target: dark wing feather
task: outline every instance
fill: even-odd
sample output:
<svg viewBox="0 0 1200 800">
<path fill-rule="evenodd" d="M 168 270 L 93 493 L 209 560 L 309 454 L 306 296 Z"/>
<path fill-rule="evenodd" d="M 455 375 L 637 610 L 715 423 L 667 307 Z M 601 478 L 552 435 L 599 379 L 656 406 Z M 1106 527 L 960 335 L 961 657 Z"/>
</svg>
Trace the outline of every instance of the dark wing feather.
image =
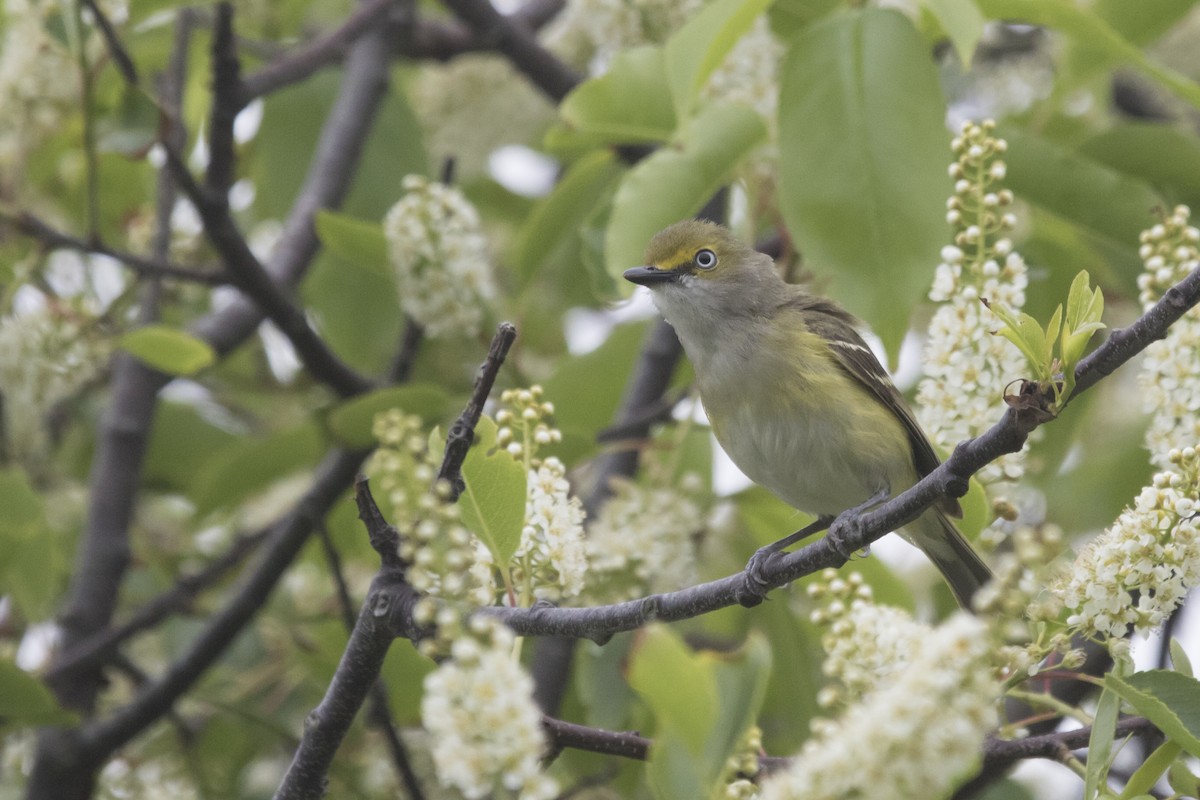
<svg viewBox="0 0 1200 800">
<path fill-rule="evenodd" d="M 798 296 L 784 304 L 804 311 L 810 329 L 827 341 L 840 366 L 850 375 L 871 391 L 902 423 L 908 436 L 918 474 L 923 477 L 940 465 L 940 460 L 904 398 L 869 347 L 855 329 L 858 322 L 853 316 L 832 302 L 816 296 Z M 961 515 L 959 504 L 951 498 L 946 498 L 945 504 L 939 504 L 944 512 L 957 516 Z"/>
</svg>

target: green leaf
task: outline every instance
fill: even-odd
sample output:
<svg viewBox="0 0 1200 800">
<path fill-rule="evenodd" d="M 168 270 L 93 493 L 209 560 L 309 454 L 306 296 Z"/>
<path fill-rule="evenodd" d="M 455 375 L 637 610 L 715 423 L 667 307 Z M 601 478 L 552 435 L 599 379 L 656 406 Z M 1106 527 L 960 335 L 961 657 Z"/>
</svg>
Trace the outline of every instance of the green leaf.
<svg viewBox="0 0 1200 800">
<path fill-rule="evenodd" d="M 205 342 L 179 329 L 160 324 L 150 324 L 124 334 L 120 339 L 119 346 L 152 368 L 169 375 L 190 376 L 215 363 L 216 355 L 212 347 Z"/>
<path fill-rule="evenodd" d="M 390 277 L 387 243 L 380 224 L 357 219 L 344 214 L 321 209 L 315 216 L 315 228 L 323 246 L 340 260 L 354 266 Z"/>
<path fill-rule="evenodd" d="M 1044 380 L 1050 378 L 1050 359 L 1046 352 L 1053 346 L 1053 339 L 1048 339 L 1046 333 L 1036 319 L 1023 312 L 1014 312 L 1002 302 L 995 302 L 987 305 L 1005 325 L 996 332 L 1011 341 L 1024 355 L 1037 380 Z M 1055 310 L 1054 320 L 1060 319 L 1062 309 L 1061 305 Z"/>
<path fill-rule="evenodd" d="M 924 41 L 906 17 L 892 10 L 866 9 L 836 14 L 806 29 L 792 44 L 783 67 L 780 90 L 780 199 L 784 220 L 812 268 L 832 281 L 831 293 L 871 324 L 891 354 L 896 352 L 908 326 L 909 312 L 926 290 L 941 246 L 946 237 L 944 202 L 951 189 L 946 173 L 949 136 L 944 126 L 945 104 L 937 72 Z"/>
<path fill-rule="evenodd" d="M 605 255 L 608 273 L 616 280 L 620 291 L 627 295 L 635 288 L 619 277 L 625 270 L 640 263 L 647 243 L 653 235 L 666 226 L 696 213 L 724 183 L 742 158 L 766 137 L 766 130 L 761 118 L 747 107 L 713 103 L 685 125 L 673 142 L 644 159 L 624 177 L 614 197 L 613 208 L 605 238 Z"/>
<path fill-rule="evenodd" d="M 1176 760 L 1182 749 L 1177 742 L 1169 740 L 1158 746 L 1143 762 L 1128 779 L 1120 796 L 1121 800 L 1139 800 L 1143 798 L 1154 800 L 1154 796 L 1148 793 Z"/>
<path fill-rule="evenodd" d="M 1086 270 L 1081 270 L 1076 276 L 1071 286 L 1068 298 L 1066 319 L 1062 332 L 1062 362 L 1064 373 L 1071 372 L 1082 356 L 1087 344 L 1095 332 L 1105 327 L 1100 321 L 1104 306 L 1103 295 L 1100 289 L 1091 290 L 1089 276 Z"/>
<path fill-rule="evenodd" d="M 922 4 L 938 22 L 950 40 L 964 68 L 969 67 L 976 47 L 982 36 L 986 20 L 974 0 L 921 0 Z"/>
<path fill-rule="evenodd" d="M 113 113 L 97 119 L 97 149 L 102 152 L 113 152 L 135 158 L 141 158 L 157 140 L 161 119 L 160 109 L 150 95 L 138 88 L 123 85 L 119 104 Z"/>
<path fill-rule="evenodd" d="M 1037 136 L 1013 129 L 1006 129 L 1003 134 L 1009 145 L 1005 158 L 1007 169 L 1006 182 L 1010 189 L 1020 198 L 1087 229 L 1093 236 L 1128 249 L 1132 255 L 1141 231 L 1152 210 L 1164 205 L 1161 197 L 1148 185 Z"/>
<path fill-rule="evenodd" d="M 1174 671 L 1189 677 L 1194 677 L 1193 669 L 1189 658 L 1183 647 L 1177 639 L 1173 637 L 1170 641 L 1169 646 L 1171 663 Z"/>
<path fill-rule="evenodd" d="M 598 199 L 606 196 L 609 189 L 624 172 L 624 168 L 612 150 L 597 150 L 581 158 L 571 165 L 551 193 L 537 203 L 518 232 L 513 258 L 523 283 L 528 282 L 534 274 L 569 237 L 578 235 L 580 229 L 596 209 Z"/>
<path fill-rule="evenodd" d="M 261 437 L 245 437 L 215 452 L 204 464 L 197 476 L 193 498 L 198 514 L 202 515 L 218 508 L 233 506 L 283 478 L 312 466 L 319 458 L 326 444 L 325 438 L 314 420 L 301 425 Z"/>
<path fill-rule="evenodd" d="M 460 512 L 464 523 L 488 548 L 498 566 L 505 569 L 519 545 L 525 516 L 527 485 L 527 477 L 524 465 L 502 449 L 495 449 L 497 426 L 489 417 L 482 417 L 476 429 L 476 439 L 464 462 L 462 469 L 465 490 L 459 500 Z"/>
<path fill-rule="evenodd" d="M 1200 756 L 1200 681 L 1181 673 L 1164 670 L 1150 670 L 1122 678 L 1111 673 L 1105 676 L 1105 688 L 1115 691 L 1140 714 L 1148 719 L 1169 738 L 1193 756 Z"/>
<path fill-rule="evenodd" d="M 656 720 L 655 737 L 647 768 L 653 792 L 662 799 L 712 797 L 727 760 L 760 710 L 770 667 L 770 651 L 763 636 L 754 634 L 738 652 L 720 655 L 692 652 L 668 628 L 656 625 L 646 629 L 635 641 L 628 681 L 650 708 Z"/>
<path fill-rule="evenodd" d="M 12 597 L 22 614 L 29 618 L 39 618 L 52 613 L 59 574 L 54 541 L 45 516 L 45 500 L 34 488 L 24 470 L 18 467 L 0 468 L 0 585 Z"/>
<path fill-rule="evenodd" d="M 1116 692 L 1106 688 L 1101 694 L 1097 707 L 1089 740 L 1088 754 L 1083 797 L 1094 798 L 1102 788 L 1107 790 L 1106 776 L 1111 765 L 1112 748 L 1120 706 L 1120 698 Z"/>
<path fill-rule="evenodd" d="M 1200 86 L 1179 73 L 1152 62 L 1137 45 L 1125 38 L 1099 16 L 1067 0 L 976 0 L 982 10 L 989 18 L 1024 22 L 1056 29 L 1069 35 L 1117 63 L 1128 63 L 1196 107 L 1200 108 Z"/>
<path fill-rule="evenodd" d="M 449 397 L 442 388 L 434 384 L 409 384 L 402 386 L 379 389 L 341 403 L 328 414 L 328 426 L 336 438 L 348 447 L 361 448 L 372 446 L 376 441 L 372 431 L 375 415 L 391 409 L 399 409 L 428 421 L 436 420 L 442 417 L 448 407 Z"/>
<path fill-rule="evenodd" d="M 76 724 L 79 716 L 61 707 L 43 682 L 21 669 L 12 661 L 0 660 L 0 727 L 15 727 Z"/>
<path fill-rule="evenodd" d="M 649 143 L 666 141 L 675 129 L 676 122 L 670 89 L 666 80 L 663 50 L 659 47 L 643 46 L 622 51 L 615 56 L 609 70 L 601 76 L 587 80 L 567 95 L 560 107 L 560 115 L 566 127 L 553 129 L 548 135 L 547 146 L 552 149 L 582 140 L 595 145 L 607 143 Z"/>
<path fill-rule="evenodd" d="M 1133 122 L 1114 127 L 1083 142 L 1077 149 L 1078 154 L 1102 164 L 1133 179 L 1142 181 L 1171 196 L 1172 201 L 1200 205 L 1200 145 L 1195 136 L 1187 134 L 1168 125 L 1144 122 Z"/>
<path fill-rule="evenodd" d="M 664 47 L 665 67 L 677 118 L 684 119 L 690 115 L 701 90 L 714 70 L 719 66 L 740 37 L 748 31 L 755 18 L 770 4 L 770 0 L 715 0 L 707 4 L 682 27 L 669 38 Z"/>
</svg>

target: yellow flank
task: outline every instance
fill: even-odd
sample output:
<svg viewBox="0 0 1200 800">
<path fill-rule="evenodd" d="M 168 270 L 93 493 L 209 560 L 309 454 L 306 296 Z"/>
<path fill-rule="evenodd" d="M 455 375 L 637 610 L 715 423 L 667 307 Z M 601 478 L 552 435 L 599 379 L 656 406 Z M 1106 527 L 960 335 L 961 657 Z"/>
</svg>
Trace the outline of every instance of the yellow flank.
<svg viewBox="0 0 1200 800">
<path fill-rule="evenodd" d="M 835 361 L 818 337 L 803 326 L 763 326 L 728 358 L 710 357 L 709 369 L 698 372 L 701 395 L 717 440 L 744 473 L 797 508 L 817 514 L 835 514 L 864 501 L 886 485 L 893 493 L 909 487 L 917 477 L 906 432 L 898 420 Z"/>
</svg>

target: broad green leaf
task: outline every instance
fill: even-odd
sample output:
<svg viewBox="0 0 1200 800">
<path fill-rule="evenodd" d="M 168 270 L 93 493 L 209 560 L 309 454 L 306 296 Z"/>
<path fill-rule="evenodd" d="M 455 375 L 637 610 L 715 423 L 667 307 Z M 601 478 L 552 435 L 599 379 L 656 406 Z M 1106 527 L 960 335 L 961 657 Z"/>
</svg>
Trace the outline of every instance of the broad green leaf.
<svg viewBox="0 0 1200 800">
<path fill-rule="evenodd" d="M 1139 0 L 1135 4 L 1124 0 L 1093 0 L 1090 6 L 1091 11 L 1127 40 L 1138 45 L 1149 44 L 1164 34 L 1177 22 L 1195 7 L 1196 0 Z"/>
<path fill-rule="evenodd" d="M 1121 800 L 1154 800 L 1154 795 L 1150 794 L 1155 785 L 1176 760 L 1183 748 L 1175 741 L 1169 740 L 1159 745 L 1142 763 L 1127 780 L 1121 795 Z"/>
<path fill-rule="evenodd" d="M 52 613 L 59 574 L 54 549 L 58 542 L 54 541 L 45 516 L 45 500 L 34 488 L 24 470 L 17 467 L 0 469 L 0 585 L 12 598 L 22 614 L 30 618 L 39 618 Z"/>
<path fill-rule="evenodd" d="M 1122 174 L 1117 171 L 1037 136 L 1013 129 L 1002 132 L 1009 145 L 1005 158 L 1007 166 L 1006 184 L 1018 197 L 1085 228 L 1093 235 L 1128 249 L 1133 257 L 1138 238 L 1153 209 L 1163 206 L 1162 198 L 1145 183 Z"/>
<path fill-rule="evenodd" d="M 1091 159 L 1131 178 L 1145 182 L 1168 196 L 1174 202 L 1200 204 L 1200 142 L 1195 137 L 1168 125 L 1144 122 L 1135 122 L 1116 126 L 1082 143 L 1077 149 L 1079 155 Z"/>
<path fill-rule="evenodd" d="M 115 152 L 133 158 L 141 158 L 156 141 L 161 123 L 161 113 L 155 101 L 141 89 L 123 85 L 120 102 L 116 110 L 97 119 L 97 148 L 101 151 Z"/>
<path fill-rule="evenodd" d="M 949 136 L 944 126 L 945 104 L 937 72 L 924 41 L 906 17 L 891 10 L 858 9 L 834 15 L 808 28 L 792 43 L 783 67 L 780 90 L 780 199 L 784 220 L 809 264 L 819 274 L 831 279 L 831 293 L 868 322 L 882 338 L 889 352 L 895 354 L 908 326 L 909 313 L 927 288 L 938 253 L 947 236 L 944 203 L 951 190 L 946 174 Z"/>
<path fill-rule="evenodd" d="M 936 19 L 950 40 L 964 68 L 969 67 L 976 47 L 982 36 L 986 20 L 974 0 L 921 0 L 922 4 Z"/>
<path fill-rule="evenodd" d="M 643 699 L 651 709 L 657 721 L 657 735 L 668 735 L 682 741 L 692 755 L 699 757 L 703 752 L 705 742 L 717 720 L 719 695 L 714 666 L 710 658 L 691 651 L 683 641 L 666 626 L 650 625 L 636 638 L 632 652 L 628 678 L 629 684 Z"/>
<path fill-rule="evenodd" d="M 193 405 L 169 401 L 161 401 L 155 412 L 152 430 L 143 470 L 147 483 L 159 491 L 164 488 L 189 494 L 202 464 L 216 452 L 238 440 L 235 434 L 209 420 Z"/>
<path fill-rule="evenodd" d="M 1023 312 L 1014 312 L 1000 301 L 987 305 L 1005 325 L 996 332 L 1009 340 L 1022 352 L 1034 373 L 1037 380 L 1044 380 L 1049 378 L 1050 351 L 1053 347 L 1054 339 L 1049 337 L 1038 321 L 1030 315 Z M 1062 307 L 1060 303 L 1052 318 L 1052 324 L 1056 335 L 1061 319 Z"/>
<path fill-rule="evenodd" d="M 739 38 L 747 32 L 754 20 L 770 4 L 770 0 L 714 0 L 701 8 L 687 23 L 670 37 L 664 46 L 666 71 L 677 117 L 681 119 L 687 118 L 692 110 L 701 90 L 714 70 L 719 66 Z"/>
<path fill-rule="evenodd" d="M 1194 677 L 1191 662 L 1186 652 L 1178 639 L 1172 638 L 1169 644 L 1172 668 L 1179 673 L 1190 677 Z"/>
<path fill-rule="evenodd" d="M 663 626 L 651 626 L 636 639 L 628 681 L 649 706 L 657 722 L 648 768 L 651 786 L 656 796 L 664 799 L 713 797 L 725 763 L 760 710 L 770 669 L 770 651 L 763 636 L 754 634 L 738 652 L 720 655 L 690 651 L 678 637 Z"/>
<path fill-rule="evenodd" d="M 1185 797 L 1195 797 L 1200 795 L 1200 779 L 1189 768 L 1185 760 L 1177 758 L 1168 771 L 1168 778 L 1171 788 L 1179 795 Z"/>
<path fill-rule="evenodd" d="M 190 376 L 213 364 L 217 357 L 212 347 L 205 342 L 179 329 L 160 324 L 150 324 L 124 334 L 119 341 L 121 347 L 152 368 L 169 375 Z"/>
<path fill-rule="evenodd" d="M 497 426 L 489 417 L 482 417 L 476 429 L 476 439 L 462 466 L 462 473 L 465 489 L 458 502 L 463 523 L 487 546 L 500 568 L 505 567 L 519 546 L 526 508 L 527 477 L 524 465 L 502 449 L 495 449 Z"/>
<path fill-rule="evenodd" d="M 1112 745 L 1114 741 L 1115 727 L 1120 709 L 1120 698 L 1116 692 L 1106 688 L 1101 694 L 1094 717 L 1092 729 L 1089 740 L 1084 796 L 1089 798 L 1096 797 L 1101 788 L 1107 789 L 1106 777 L 1111 766 Z"/>
<path fill-rule="evenodd" d="M 1111 673 L 1105 676 L 1105 687 L 1117 693 L 1141 715 L 1147 718 L 1169 738 L 1193 756 L 1200 756 L 1200 681 L 1181 673 L 1164 670 L 1150 670 L 1122 678 Z"/>
<path fill-rule="evenodd" d="M 523 283 L 528 281 L 565 240 L 579 234 L 580 229 L 596 209 L 598 198 L 603 198 L 608 190 L 625 171 L 613 151 L 603 149 L 586 155 L 571 165 L 551 193 L 537 203 L 518 232 L 513 257 Z"/>
<path fill-rule="evenodd" d="M 245 437 L 215 452 L 204 464 L 197 476 L 193 497 L 198 513 L 202 515 L 218 508 L 233 506 L 280 479 L 312 466 L 318 459 L 326 443 L 321 431 L 314 420 L 301 425 L 261 437 Z"/>
<path fill-rule="evenodd" d="M 328 210 L 317 211 L 315 219 L 315 228 L 323 246 L 340 260 L 354 266 L 390 277 L 387 243 L 380 224 L 363 220 Z"/>
<path fill-rule="evenodd" d="M 359 448 L 372 446 L 376 441 L 372 430 L 376 414 L 392 409 L 399 409 L 408 414 L 413 414 L 429 421 L 440 419 L 447 409 L 449 397 L 441 387 L 433 384 L 411 384 L 379 389 L 351 399 L 340 404 L 330 412 L 327 420 L 330 430 L 342 443 L 350 447 Z"/>
<path fill-rule="evenodd" d="M 620 277 L 625 270 L 640 263 L 647 243 L 662 228 L 696 213 L 724 183 L 744 156 L 765 138 L 766 130 L 761 118 L 748 108 L 733 105 L 715 104 L 707 107 L 685 125 L 673 142 L 644 159 L 625 175 L 614 197 L 613 208 L 605 238 L 605 255 L 608 271 L 626 297 L 635 288 Z"/>
<path fill-rule="evenodd" d="M 585 136 L 595 143 L 654 143 L 668 140 L 676 126 L 670 90 L 665 76 L 663 51 L 660 47 L 642 46 L 623 51 L 616 55 L 608 71 L 602 75 L 583 82 L 564 99 L 560 107 L 560 114 L 567 132 L 552 132 L 548 142 L 552 147 L 557 136 L 560 144 L 572 134 Z"/>
<path fill-rule="evenodd" d="M 775 0 L 768 9 L 772 30 L 781 38 L 790 38 L 801 30 L 843 5 L 837 0 Z"/>
<path fill-rule="evenodd" d="M 1200 86 L 1179 73 L 1151 61 L 1137 45 L 1125 38 L 1099 16 L 1068 0 L 977 0 L 981 9 L 989 18 L 1024 22 L 1060 30 L 1100 52 L 1117 63 L 1128 63 L 1196 107 L 1200 107 Z"/>
<path fill-rule="evenodd" d="M 0 727 L 34 727 L 48 725 L 70 725 L 78 721 L 78 716 L 60 706 L 49 689 L 43 682 L 21 669 L 12 661 L 0 660 Z"/>
<path fill-rule="evenodd" d="M 1064 370 L 1070 373 L 1068 383 L 1073 385 L 1073 369 L 1082 356 L 1087 344 L 1095 332 L 1105 327 L 1100 321 L 1104 306 L 1103 295 L 1100 289 L 1091 290 L 1089 276 L 1086 270 L 1081 270 L 1073 281 L 1068 298 L 1066 317 L 1062 332 L 1062 361 Z"/>
</svg>

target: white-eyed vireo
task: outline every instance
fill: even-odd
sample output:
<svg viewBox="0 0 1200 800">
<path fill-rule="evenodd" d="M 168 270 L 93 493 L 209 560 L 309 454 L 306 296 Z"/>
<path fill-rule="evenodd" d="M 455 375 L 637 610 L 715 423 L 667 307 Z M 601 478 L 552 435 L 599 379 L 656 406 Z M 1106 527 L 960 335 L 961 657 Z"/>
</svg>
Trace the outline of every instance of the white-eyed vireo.
<svg viewBox="0 0 1200 800">
<path fill-rule="evenodd" d="M 826 524 L 842 511 L 878 502 L 913 485 L 940 462 L 904 399 L 855 328 L 857 320 L 830 300 L 814 296 L 782 280 L 770 257 L 743 244 L 727 229 L 714 223 L 690 220 L 674 224 L 653 237 L 646 250 L 646 265 L 625 271 L 626 280 L 650 287 L 655 304 L 675 330 L 695 369 L 699 392 L 717 440 L 736 465 L 750 478 L 798 509 L 818 516 Z M 947 498 L 901 531 L 940 569 L 960 604 L 968 608 L 973 594 L 992 577 L 988 568 L 945 515 L 962 515 L 957 501 Z M 761 550 L 751 564 L 761 566 L 764 556 L 798 540 L 795 534 Z"/>
</svg>

